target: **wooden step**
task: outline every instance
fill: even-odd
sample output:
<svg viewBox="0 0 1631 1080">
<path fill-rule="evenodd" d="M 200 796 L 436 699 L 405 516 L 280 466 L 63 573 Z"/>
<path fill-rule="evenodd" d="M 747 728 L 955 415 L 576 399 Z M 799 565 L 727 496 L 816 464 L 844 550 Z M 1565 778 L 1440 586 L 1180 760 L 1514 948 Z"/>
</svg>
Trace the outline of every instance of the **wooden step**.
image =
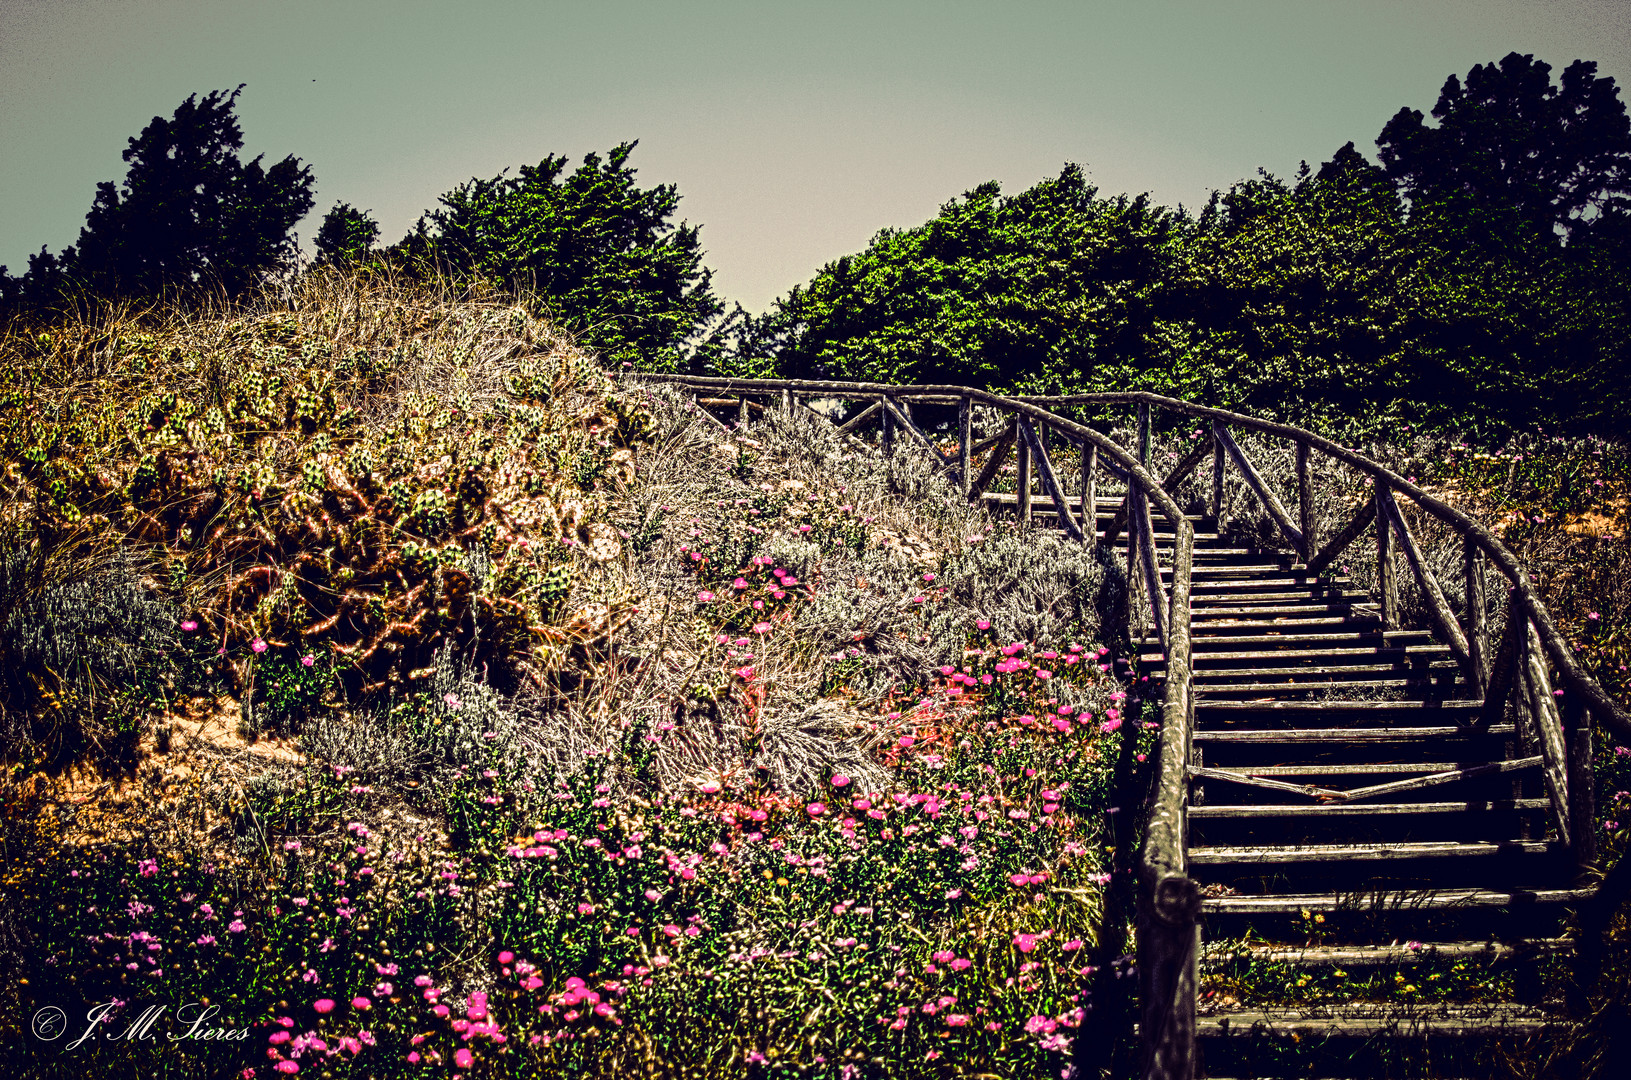
<svg viewBox="0 0 1631 1080">
<path fill-rule="evenodd" d="M 1195 686 L 1197 701 L 1211 702 L 1226 697 L 1241 697 L 1262 698 L 1278 694 L 1301 694 L 1316 691 L 1355 691 L 1359 690 L 1428 688 L 1434 685 L 1435 680 L 1424 674 L 1420 676 L 1403 678 L 1319 682 L 1311 680 L 1295 681 L 1290 679 L 1276 683 L 1205 683 L 1197 680 Z"/>
<path fill-rule="evenodd" d="M 1482 701 L 1474 699 L 1456 699 L 1437 702 L 1414 700 L 1338 700 L 1322 702 L 1208 702 L 1196 704 L 1197 716 L 1223 715 L 1254 712 L 1271 712 L 1283 714 L 1332 712 L 1337 713 L 1373 713 L 1402 712 L 1411 714 L 1432 713 L 1446 717 L 1460 716 L 1469 718 L 1482 709 Z"/>
<path fill-rule="evenodd" d="M 1306 633 L 1269 633 L 1257 636 L 1235 635 L 1211 635 L 1193 638 L 1192 645 L 1197 652 L 1233 649 L 1242 646 L 1268 646 L 1283 645 L 1296 647 L 1334 645 L 1376 642 L 1393 647 L 1406 640 L 1431 641 L 1431 633 L 1421 630 L 1382 630 L 1378 624 L 1352 630 L 1341 631 L 1317 630 Z M 1140 648 L 1153 648 L 1158 645 L 1155 641 L 1141 640 Z"/>
<path fill-rule="evenodd" d="M 1498 842 L 1408 842 L 1391 843 L 1191 847 L 1189 853 L 1190 864 L 1197 866 L 1310 863 L 1363 861 L 1386 861 L 1555 854 L 1563 848 L 1555 842 L 1514 840 Z"/>
<path fill-rule="evenodd" d="M 1192 671 L 1193 680 L 1199 685 L 1215 680 L 1250 678 L 1281 678 L 1320 685 L 1319 680 L 1334 680 L 1370 674 L 1381 676 L 1405 673 L 1420 676 L 1433 672 L 1456 672 L 1460 668 L 1456 662 L 1431 661 L 1416 665 L 1386 664 L 1362 664 L 1356 663 L 1330 667 L 1319 666 L 1312 664 L 1296 667 L 1267 668 L 1263 667 L 1231 668 L 1198 667 Z"/>
<path fill-rule="evenodd" d="M 1481 1038 L 1493 1035 L 1523 1035 L 1540 1033 L 1566 1022 L 1530 1005 L 1502 1004 L 1480 1005 L 1358 1005 L 1242 1010 L 1202 1015 L 1197 1018 L 1197 1034 L 1205 1039 L 1270 1035 L 1301 1038 L 1336 1037 L 1362 1038 L 1395 1037 Z"/>
<path fill-rule="evenodd" d="M 1261 659 L 1271 662 L 1306 660 L 1312 663 L 1360 663 L 1368 659 L 1384 659 L 1407 660 L 1451 656 L 1448 645 L 1425 645 L 1311 649 L 1274 649 L 1267 651 L 1211 651 L 1193 654 L 1191 662 L 1192 669 L 1197 675 L 1212 663 Z M 1164 665 L 1165 659 L 1161 652 L 1140 653 L 1139 662 L 1144 667 Z"/>
<path fill-rule="evenodd" d="M 1187 812 L 1190 820 L 1257 819 L 1287 817 L 1315 818 L 1377 816 L 1382 817 L 1428 814 L 1479 814 L 1524 811 L 1550 812 L 1550 801 L 1545 798 L 1446 801 L 1413 803 L 1268 804 L 1216 805 L 1191 806 Z"/>
<path fill-rule="evenodd" d="M 1292 728 L 1277 730 L 1255 730 L 1195 731 L 1192 737 L 1194 742 L 1209 744 L 1338 744 L 1418 741 L 1462 737 L 1468 733 L 1456 726 L 1410 727 Z M 1492 737 L 1510 736 L 1515 732 L 1512 724 L 1491 725 L 1485 735 Z"/>
<path fill-rule="evenodd" d="M 1588 888 L 1499 890 L 1468 888 L 1398 892 L 1321 893 L 1215 897 L 1202 899 L 1202 913 L 1218 915 L 1269 915 L 1346 910 L 1445 910 L 1479 908 L 1505 908 L 1555 904 L 1575 904 L 1590 898 L 1596 890 Z"/>
<path fill-rule="evenodd" d="M 1525 955 L 1566 953 L 1574 950 L 1574 943 L 1570 938 L 1557 937 L 1510 942 L 1484 941 L 1425 942 L 1383 945 L 1289 945 L 1252 942 L 1212 942 L 1203 947 L 1201 963 L 1215 965 L 1237 960 L 1267 963 L 1279 963 L 1305 967 L 1403 967 L 1438 959 L 1456 959 L 1494 961 Z"/>
</svg>

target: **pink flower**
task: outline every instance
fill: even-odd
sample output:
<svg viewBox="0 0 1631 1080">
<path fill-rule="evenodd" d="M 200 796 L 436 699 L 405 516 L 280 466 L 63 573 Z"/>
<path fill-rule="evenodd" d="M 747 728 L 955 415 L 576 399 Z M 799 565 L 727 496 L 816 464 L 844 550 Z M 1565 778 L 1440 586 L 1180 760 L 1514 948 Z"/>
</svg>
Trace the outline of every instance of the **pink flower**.
<svg viewBox="0 0 1631 1080">
<path fill-rule="evenodd" d="M 675 924 L 670 923 L 663 926 L 662 931 L 665 935 L 673 938 L 677 938 L 681 932 L 680 928 Z"/>
<path fill-rule="evenodd" d="M 1015 933 L 1013 940 L 1013 944 L 1023 953 L 1030 953 L 1034 948 L 1039 936 L 1035 934 Z"/>
<path fill-rule="evenodd" d="M 472 1052 L 466 1048 L 461 1048 L 455 1052 L 454 1059 L 457 1067 L 467 1069 L 472 1067 L 474 1061 Z"/>
<path fill-rule="evenodd" d="M 196 620 L 189 618 L 181 621 L 179 625 L 181 630 L 189 633 L 195 631 L 199 625 Z"/>
<path fill-rule="evenodd" d="M 980 630 L 985 631 L 991 629 L 991 624 L 989 620 L 980 619 L 976 621 L 976 627 Z"/>
<path fill-rule="evenodd" d="M 739 590 L 748 588 L 749 584 L 745 578 L 741 577 L 737 577 L 732 584 L 732 588 Z"/>
<path fill-rule="evenodd" d="M 755 624 L 753 628 L 754 632 L 761 635 L 769 632 L 773 626 L 768 622 L 761 621 Z"/>
<path fill-rule="evenodd" d="M 831 779 L 831 783 L 836 787 L 843 787 L 848 785 L 851 781 L 847 775 L 841 774 L 834 774 Z"/>
<path fill-rule="evenodd" d="M 1070 952 L 1080 950 L 1083 946 L 1083 942 L 1078 939 L 1073 939 L 1064 943 L 1061 947 L 1063 951 Z"/>
<path fill-rule="evenodd" d="M 330 1013 L 334 1010 L 336 1003 L 331 999 L 324 998 L 316 1001 L 313 1005 L 314 1011 L 321 1015 L 325 1015 Z"/>
<path fill-rule="evenodd" d="M 898 740 L 897 744 L 901 749 L 909 748 L 915 744 L 915 737 L 908 735 L 903 735 Z"/>
<path fill-rule="evenodd" d="M 367 997 L 357 996 L 351 1000 L 352 1007 L 359 1010 L 366 1010 L 371 1008 L 372 1003 Z"/>
<path fill-rule="evenodd" d="M 821 802 L 813 802 L 807 806 L 807 811 L 811 817 L 819 817 L 826 813 L 826 807 Z"/>
<path fill-rule="evenodd" d="M 463 705 L 455 694 L 449 692 L 444 695 L 444 703 L 449 710 L 458 711 Z"/>
<path fill-rule="evenodd" d="M 949 1014 L 944 1018 L 947 1026 L 954 1027 L 964 1026 L 970 1023 L 972 1017 L 962 1014 Z"/>
<path fill-rule="evenodd" d="M 711 591 L 703 590 L 697 593 L 696 599 L 698 603 L 707 603 L 712 601 L 716 598 Z"/>
<path fill-rule="evenodd" d="M 926 602 L 926 597 L 921 595 L 918 595 L 911 597 L 911 602 L 915 604 L 921 604 Z"/>
<path fill-rule="evenodd" d="M 498 963 L 501 965 L 507 965 L 513 962 L 514 958 L 513 952 L 506 950 L 499 952 L 497 956 Z"/>
<path fill-rule="evenodd" d="M 466 1014 L 469 1019 L 477 1021 L 486 1019 L 488 1014 L 487 1003 L 488 999 L 485 992 L 477 991 L 470 994 Z"/>
<path fill-rule="evenodd" d="M 1121 725 L 1121 720 L 1118 718 L 1111 718 L 1100 724 L 1100 731 L 1107 734 L 1116 731 Z"/>
<path fill-rule="evenodd" d="M 811 531 L 811 526 L 807 524 L 801 524 L 798 528 L 799 533 L 807 533 Z"/>
<path fill-rule="evenodd" d="M 303 666 L 310 667 L 314 666 L 315 660 L 314 655 L 308 654 L 301 658 L 301 662 Z"/>
<path fill-rule="evenodd" d="M 251 643 L 251 648 L 253 652 L 259 654 L 267 650 L 268 646 L 265 641 L 258 637 Z"/>
</svg>

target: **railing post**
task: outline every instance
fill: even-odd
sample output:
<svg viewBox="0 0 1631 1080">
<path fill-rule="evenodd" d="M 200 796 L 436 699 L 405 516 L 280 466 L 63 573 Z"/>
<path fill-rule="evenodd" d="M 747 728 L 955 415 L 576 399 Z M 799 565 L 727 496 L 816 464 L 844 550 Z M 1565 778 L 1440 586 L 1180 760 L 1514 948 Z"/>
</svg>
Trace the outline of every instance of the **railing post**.
<svg viewBox="0 0 1631 1080">
<path fill-rule="evenodd" d="M 895 424 L 892 413 L 887 406 L 887 399 L 879 398 L 882 428 L 881 433 L 881 445 L 886 454 L 891 450 L 893 445 Z"/>
<path fill-rule="evenodd" d="M 1016 442 L 1017 460 L 1017 514 L 1022 529 L 1030 529 L 1032 522 L 1032 506 L 1031 489 L 1033 456 L 1029 441 L 1021 436 Z"/>
<path fill-rule="evenodd" d="M 1138 535 L 1138 515 L 1129 512 L 1126 532 L 1126 604 L 1127 608 L 1126 621 L 1129 638 L 1142 633 L 1142 619 L 1138 602 L 1140 546 Z M 1138 481 L 1130 475 L 1127 479 L 1128 503 L 1130 511 L 1138 490 Z"/>
<path fill-rule="evenodd" d="M 1576 867 L 1582 871 L 1589 869 L 1596 862 L 1595 783 L 1593 764 L 1594 748 L 1590 714 L 1577 694 L 1566 691 L 1564 698 L 1564 734 L 1567 746 L 1567 774 L 1570 798 L 1571 829 Z"/>
<path fill-rule="evenodd" d="M 739 392 L 738 397 L 737 422 L 738 426 L 742 427 L 746 426 L 748 419 L 748 404 L 747 397 L 745 392 Z"/>
<path fill-rule="evenodd" d="M 971 479 L 969 472 L 970 448 L 972 444 L 972 400 L 967 396 L 963 396 L 959 402 L 959 438 L 958 463 L 959 483 L 962 495 L 966 500 L 970 493 Z"/>
<path fill-rule="evenodd" d="M 1083 443 L 1081 451 L 1081 485 L 1082 497 L 1081 520 L 1083 524 L 1084 538 L 1091 552 L 1096 548 L 1098 539 L 1096 497 L 1096 480 L 1098 448 L 1097 444 Z"/>
<path fill-rule="evenodd" d="M 1313 501 L 1313 488 L 1310 467 L 1310 444 L 1304 439 L 1297 439 L 1296 444 L 1296 463 L 1299 497 L 1299 527 L 1304 539 L 1305 550 L 1304 555 L 1305 562 L 1312 557 L 1319 547 L 1315 533 L 1315 521 Z"/>
<path fill-rule="evenodd" d="M 792 390 L 787 388 L 782 391 L 781 399 L 782 411 L 790 416 L 793 411 L 794 399 Z"/>
<path fill-rule="evenodd" d="M 1385 510 L 1387 503 L 1387 487 L 1385 482 L 1378 477 L 1374 481 L 1378 510 L 1375 518 L 1378 586 L 1380 597 L 1381 619 L 1384 629 L 1396 629 L 1398 621 L 1398 595 L 1392 555 L 1392 524 Z"/>
<path fill-rule="evenodd" d="M 1466 599 L 1466 635 L 1475 675 L 1477 692 L 1481 697 L 1488 692 L 1490 667 L 1487 609 L 1481 552 L 1469 533 L 1464 538 L 1464 584 Z"/>
<path fill-rule="evenodd" d="M 1150 415 L 1149 404 L 1140 401 L 1137 412 L 1139 464 L 1147 469 L 1149 463 L 1150 443 Z"/>
<path fill-rule="evenodd" d="M 1210 425 L 1214 450 L 1213 457 L 1211 496 L 1211 508 L 1215 526 L 1221 531 L 1223 524 L 1222 518 L 1225 457 L 1226 451 L 1221 434 L 1223 429 L 1219 422 L 1213 421 Z"/>
</svg>

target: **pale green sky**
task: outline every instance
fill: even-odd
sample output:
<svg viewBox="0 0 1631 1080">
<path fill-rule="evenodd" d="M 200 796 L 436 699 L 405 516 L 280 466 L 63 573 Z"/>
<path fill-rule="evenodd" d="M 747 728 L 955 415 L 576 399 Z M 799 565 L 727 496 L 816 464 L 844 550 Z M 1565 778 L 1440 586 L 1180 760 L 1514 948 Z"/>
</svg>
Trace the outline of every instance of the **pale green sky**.
<svg viewBox="0 0 1631 1080">
<path fill-rule="evenodd" d="M 1386 120 L 1402 105 L 1429 111 L 1445 78 L 1517 49 L 1561 68 L 1580 57 L 1625 87 L 1631 80 L 1631 5 L 1624 0 L 1479 0 L 1008 2 L 707 2 L 488 0 L 0 0 L 0 261 L 20 273 L 30 252 L 74 242 L 98 181 L 123 178 L 125 140 L 189 95 L 248 83 L 237 107 L 249 154 L 299 155 L 317 174 L 317 209 L 299 231 L 307 239 L 335 200 L 374 210 L 386 241 L 397 240 L 443 191 L 475 176 L 640 139 L 632 161 L 642 184 L 677 183 L 683 217 L 699 225 L 718 292 L 757 311 L 836 256 L 862 248 L 880 227 L 920 224 L 943 202 L 989 178 L 1014 193 L 1076 160 L 1105 194 L 1148 191 L 1160 203 L 1199 206 L 1211 191 L 1266 169 L 1287 176 L 1302 158 L 1316 164 L 1350 138 L 1367 154 Z"/>
</svg>

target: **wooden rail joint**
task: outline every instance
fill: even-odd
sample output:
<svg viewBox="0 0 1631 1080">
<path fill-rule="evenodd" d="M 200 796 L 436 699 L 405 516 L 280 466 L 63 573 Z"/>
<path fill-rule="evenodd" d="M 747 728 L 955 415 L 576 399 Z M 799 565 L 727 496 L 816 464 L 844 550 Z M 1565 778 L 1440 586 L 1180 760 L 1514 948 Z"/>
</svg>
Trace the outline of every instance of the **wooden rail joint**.
<svg viewBox="0 0 1631 1080">
<path fill-rule="evenodd" d="M 1150 912 L 1154 917 L 1167 926 L 1180 929 L 1194 926 L 1200 918 L 1202 899 L 1199 882 L 1185 875 L 1169 873 L 1158 876 L 1151 889 Z"/>
</svg>

